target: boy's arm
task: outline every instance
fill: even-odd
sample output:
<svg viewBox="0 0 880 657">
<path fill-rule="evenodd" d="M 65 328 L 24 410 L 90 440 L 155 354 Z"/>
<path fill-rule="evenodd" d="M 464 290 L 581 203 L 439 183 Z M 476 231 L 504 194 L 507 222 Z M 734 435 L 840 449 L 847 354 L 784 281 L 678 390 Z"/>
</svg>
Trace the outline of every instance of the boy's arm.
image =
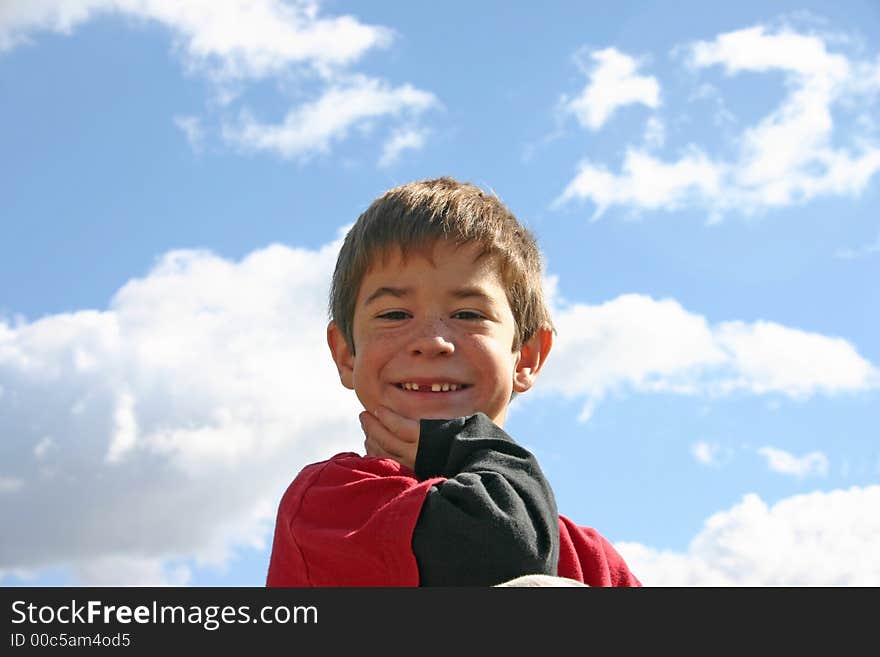
<svg viewBox="0 0 880 657">
<path fill-rule="evenodd" d="M 447 421 L 430 420 L 423 423 L 415 471 L 395 460 L 344 454 L 305 468 L 287 490 L 280 503 L 267 581 L 267 586 L 343 586 L 492 585 L 526 573 L 556 574 L 559 549 L 558 521 L 554 497 L 533 456 L 515 443 L 483 414 Z M 368 436 L 376 434 L 376 427 L 367 419 Z M 395 452 L 408 449 L 392 446 L 384 444 Z"/>
<path fill-rule="evenodd" d="M 435 477 L 446 478 L 428 489 L 412 538 L 412 546 L 418 565 L 421 585 L 493 585 L 523 574 L 556 574 L 559 554 L 559 518 L 553 493 L 534 456 L 516 443 L 483 413 L 463 418 L 421 421 L 415 472 L 420 481 Z"/>
<path fill-rule="evenodd" d="M 560 516 L 560 550 L 559 575 L 581 581 L 593 587 L 642 587 L 641 582 L 629 569 L 625 561 L 609 541 L 594 528 L 580 526 L 564 516 Z"/>
<path fill-rule="evenodd" d="M 455 477 L 453 473 L 486 465 L 475 461 L 465 468 L 455 462 L 467 461 L 467 455 L 477 445 L 476 441 L 467 442 L 454 434 L 456 429 L 444 421 L 433 420 L 422 423 L 403 417 L 381 406 L 372 413 L 361 413 L 361 419 L 367 438 L 365 445 L 368 454 L 392 459 L 415 470 L 423 485 L 425 476 L 435 475 L 442 478 L 425 491 L 426 499 L 414 531 L 413 550 L 417 558 L 422 583 L 456 583 L 463 578 L 450 573 L 449 554 L 468 545 L 466 536 L 456 545 L 456 539 L 450 539 L 444 551 L 439 550 L 448 527 L 460 522 L 457 513 L 449 514 L 447 505 L 437 503 L 436 491 L 448 493 L 454 490 L 443 478 Z M 579 526 L 559 515 L 559 548 L 558 575 L 586 583 L 590 586 L 641 586 L 640 582 L 629 570 L 624 560 L 607 540 L 594 529 Z M 489 465 L 496 473 L 508 470 L 507 479 L 512 482 L 524 473 L 514 458 L 504 458 L 507 448 L 502 444 L 498 450 L 485 453 L 481 456 L 495 462 Z M 503 441 L 513 441 L 483 415 L 487 427 L 486 436 L 497 435 Z M 476 487 L 470 494 L 478 504 L 492 500 L 489 494 L 483 500 Z M 512 565 L 526 563 L 528 559 L 516 560 L 515 550 L 511 550 Z M 432 425 L 443 430 L 432 432 Z M 480 574 L 491 571 L 484 566 Z M 458 566 L 468 567 L 466 560 Z M 532 462 L 531 455 L 522 450 Z M 462 417 L 457 424 L 465 424 Z M 457 457 L 453 447 L 459 452 Z"/>
<path fill-rule="evenodd" d="M 436 480 L 416 481 L 413 471 L 388 458 L 365 458 L 353 453 L 341 453 L 328 460 L 306 466 L 290 485 L 280 500 L 266 586 L 417 586 L 419 582 L 418 566 L 411 548 L 411 537 L 427 491 Z"/>
</svg>

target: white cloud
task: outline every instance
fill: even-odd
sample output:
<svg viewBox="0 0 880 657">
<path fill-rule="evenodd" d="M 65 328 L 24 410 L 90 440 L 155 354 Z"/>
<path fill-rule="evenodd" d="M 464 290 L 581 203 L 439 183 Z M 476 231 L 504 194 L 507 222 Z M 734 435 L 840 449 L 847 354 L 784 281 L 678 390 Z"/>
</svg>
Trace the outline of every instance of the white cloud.
<svg viewBox="0 0 880 657">
<path fill-rule="evenodd" d="M 638 75 L 639 61 L 613 48 L 607 48 L 588 54 L 595 64 L 583 67 L 590 80 L 579 95 L 573 98 L 563 96 L 561 103 L 564 110 L 575 115 L 581 125 L 594 131 L 600 129 L 610 118 L 617 109 L 632 104 L 642 104 L 654 109 L 660 105 L 660 89 L 655 77 Z"/>
<path fill-rule="evenodd" d="M 284 2 L 277 0 L 190 0 L 183 2 L 172 0 L 38 0 L 30 2 L 4 3 L 0 6 L 0 52 L 30 41 L 33 34 L 44 30 L 68 34 L 76 27 L 101 15 L 121 15 L 160 23 L 172 31 L 192 67 L 217 67 L 217 74 L 233 77 L 263 77 L 281 72 L 292 64 L 307 64 L 321 70 L 347 65 L 357 60 L 369 49 L 389 45 L 392 32 L 385 27 L 366 25 L 351 16 L 319 17 L 319 2 L 311 0 Z"/>
<path fill-rule="evenodd" d="M 712 121 L 715 126 L 722 127 L 737 123 L 737 118 L 726 105 L 724 97 L 716 86 L 707 83 L 702 83 L 688 97 L 689 102 L 699 101 L 703 100 L 715 106 L 712 116 Z"/>
<path fill-rule="evenodd" d="M 272 245 L 233 263 L 206 252 L 177 251 L 166 254 L 148 274 L 121 287 L 107 310 L 54 315 L 33 321 L 0 322 L 0 425 L 3 447 L 0 493 L 9 503 L 0 504 L 0 526 L 15 527 L 14 540 L 0 542 L 0 571 L 34 571 L 55 565 L 68 565 L 87 583 L 167 584 L 189 581 L 189 567 L 168 565 L 183 560 L 220 567 L 242 547 L 262 546 L 271 532 L 277 502 L 285 487 L 304 464 L 341 451 L 361 449 L 357 399 L 340 385 L 325 343 L 326 294 L 339 242 L 314 251 Z"/>
<path fill-rule="evenodd" d="M 135 399 L 129 392 L 125 391 L 118 394 L 115 404 L 115 408 L 113 416 L 113 431 L 110 444 L 105 458 L 110 463 L 119 461 L 128 452 L 136 446 L 138 430 L 137 421 L 134 410 Z"/>
<path fill-rule="evenodd" d="M 319 99 L 291 110 L 281 124 L 264 124 L 245 113 L 238 124 L 224 126 L 224 138 L 249 149 L 274 151 L 287 158 L 303 159 L 317 152 L 326 152 L 332 142 L 344 139 L 353 127 L 369 125 L 370 120 L 387 115 L 413 117 L 438 104 L 434 95 L 407 85 L 394 88 L 379 80 L 356 76 L 342 83 L 330 86 Z"/>
<path fill-rule="evenodd" d="M 187 586 L 191 578 L 191 570 L 185 566 L 169 567 L 167 563 L 160 559 L 144 559 L 126 555 L 101 557 L 78 565 L 75 569 L 75 575 L 81 581 L 89 582 L 89 586 Z"/>
<path fill-rule="evenodd" d="M 535 389 L 571 396 L 602 397 L 609 391 L 624 385 L 645 388 L 658 384 L 687 385 L 691 379 L 687 374 L 708 366 L 721 366 L 727 357 L 715 342 L 710 328 L 704 318 L 688 313 L 676 302 L 671 300 L 655 301 L 648 297 L 630 294 L 596 306 L 573 304 L 554 312 L 554 320 L 558 333 L 554 349 L 543 370 L 542 379 Z"/>
<path fill-rule="evenodd" d="M 621 174 L 616 174 L 587 160 L 580 164 L 578 173 L 554 203 L 557 207 L 574 199 L 590 198 L 596 206 L 593 219 L 598 219 L 610 206 L 631 204 L 644 209 L 675 209 L 694 202 L 698 199 L 715 196 L 721 191 L 725 168 L 710 160 L 698 150 L 694 150 L 675 162 L 668 163 L 640 149 L 628 149 Z"/>
<path fill-rule="evenodd" d="M 870 128 L 856 122 L 835 125 L 834 110 L 863 108 L 870 115 L 880 87 L 880 77 L 876 76 L 877 63 L 855 60 L 829 50 L 830 45 L 822 36 L 798 33 L 786 28 L 772 31 L 761 26 L 720 34 L 715 40 L 691 44 L 689 64 L 698 71 L 720 67 L 727 74 L 782 72 L 788 92 L 779 106 L 756 123 L 744 128 L 736 137 L 735 157 L 712 156 L 702 147 L 691 143 L 678 158 L 663 161 L 636 147 L 628 148 L 619 174 L 592 160 L 581 161 L 576 174 L 556 200 L 556 205 L 574 200 L 588 200 L 596 205 L 596 217 L 612 205 L 628 206 L 638 210 L 673 210 L 685 205 L 706 209 L 713 221 L 729 211 L 751 213 L 805 202 L 820 196 L 858 196 L 880 169 L 880 146 Z"/>
<path fill-rule="evenodd" d="M 41 459 L 48 454 L 54 445 L 54 441 L 49 437 L 45 437 L 36 444 L 33 451 L 37 459 Z"/>
<path fill-rule="evenodd" d="M 691 446 L 691 453 L 698 462 L 705 465 L 716 465 L 718 462 L 720 446 L 716 444 L 712 444 L 704 441 L 698 441 Z"/>
<path fill-rule="evenodd" d="M 0 476 L 0 494 L 17 492 L 23 487 L 24 481 L 21 479 L 16 477 Z"/>
<path fill-rule="evenodd" d="M 806 332 L 765 321 L 748 324 L 738 321 L 722 322 L 715 331 L 717 342 L 726 352 L 737 376 L 719 384 L 719 388 L 747 388 L 757 394 L 780 391 L 794 398 L 805 398 L 819 392 L 832 393 L 863 389 L 877 384 L 878 370 L 867 361 L 844 339 Z"/>
<path fill-rule="evenodd" d="M 801 457 L 797 457 L 783 450 L 769 446 L 765 446 L 757 449 L 758 453 L 766 459 L 768 466 L 772 471 L 801 478 L 811 475 L 818 475 L 823 476 L 827 475 L 829 467 L 828 459 L 822 452 L 814 451 L 806 454 Z"/>
<path fill-rule="evenodd" d="M 726 395 L 739 391 L 755 394 L 779 394 L 801 400 L 817 394 L 850 393 L 875 388 L 880 382 L 880 373 L 845 340 L 762 321 L 751 323 L 732 321 L 710 325 L 704 317 L 688 311 L 674 300 L 655 300 L 645 295 L 627 294 L 599 305 L 571 304 L 555 309 L 554 318 L 558 333 L 553 353 L 535 390 L 537 394 L 554 394 L 569 398 L 585 398 L 584 419 L 606 394 L 623 389 L 681 394 Z"/>
<path fill-rule="evenodd" d="M 382 154 L 379 161 L 379 167 L 386 167 L 391 166 L 397 162 L 402 152 L 406 150 L 416 150 L 421 149 L 424 145 L 427 134 L 426 130 L 415 128 L 402 128 L 394 132 L 384 145 Z"/>
<path fill-rule="evenodd" d="M 657 117 L 650 117 L 646 122 L 643 140 L 647 149 L 653 149 L 662 147 L 666 139 L 666 128 L 664 122 Z"/>
<path fill-rule="evenodd" d="M 404 148 L 416 148 L 412 135 L 428 133 L 413 122 L 420 113 L 437 104 L 433 95 L 405 83 L 394 87 L 385 81 L 351 73 L 348 69 L 372 49 L 389 46 L 394 33 L 385 27 L 364 24 L 350 15 L 323 17 L 317 0 L 187 0 L 43 0 L 27 3 L 7 3 L 0 5 L 0 52 L 28 42 L 34 34 L 43 31 L 70 33 L 78 26 L 99 16 L 116 15 L 160 24 L 173 33 L 176 51 L 183 55 L 187 71 L 205 74 L 216 83 L 221 107 L 229 106 L 252 80 L 272 77 L 285 81 L 280 90 L 295 80 L 293 96 L 314 98 L 291 108 L 281 124 L 262 123 L 253 118 L 253 111 L 242 106 L 238 124 L 221 119 L 223 136 L 229 141 L 254 150 L 271 151 L 290 158 L 301 158 L 317 152 L 326 152 L 332 143 L 344 140 L 353 126 L 367 127 L 370 121 L 405 119 L 411 133 L 408 142 L 395 142 L 399 131 L 386 143 L 384 156 L 399 155 Z M 206 122 L 198 116 L 178 116 L 173 119 L 194 149 L 199 150 L 206 136 Z"/>
<path fill-rule="evenodd" d="M 201 123 L 201 118 L 194 116 L 176 116 L 174 120 L 175 125 L 182 131 L 193 149 L 197 151 L 201 150 L 202 144 L 204 137 L 204 129 Z"/>
<path fill-rule="evenodd" d="M 636 576 L 648 586 L 880 586 L 880 563 L 875 557 L 880 551 L 880 485 L 794 496 L 769 506 L 755 494 L 746 494 L 738 505 L 710 516 L 685 552 L 659 550 L 636 543 L 615 543 Z"/>
</svg>

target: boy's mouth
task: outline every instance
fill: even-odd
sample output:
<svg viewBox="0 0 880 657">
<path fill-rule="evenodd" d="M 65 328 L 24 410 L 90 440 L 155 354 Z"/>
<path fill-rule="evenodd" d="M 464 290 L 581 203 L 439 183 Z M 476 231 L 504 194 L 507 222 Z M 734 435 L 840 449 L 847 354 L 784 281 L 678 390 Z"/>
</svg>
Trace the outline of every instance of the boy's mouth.
<svg viewBox="0 0 880 657">
<path fill-rule="evenodd" d="M 423 382 L 401 382 L 394 385 L 400 389 L 409 391 L 428 392 L 436 393 L 451 392 L 465 389 L 472 386 L 469 384 L 442 382 L 427 383 Z"/>
</svg>

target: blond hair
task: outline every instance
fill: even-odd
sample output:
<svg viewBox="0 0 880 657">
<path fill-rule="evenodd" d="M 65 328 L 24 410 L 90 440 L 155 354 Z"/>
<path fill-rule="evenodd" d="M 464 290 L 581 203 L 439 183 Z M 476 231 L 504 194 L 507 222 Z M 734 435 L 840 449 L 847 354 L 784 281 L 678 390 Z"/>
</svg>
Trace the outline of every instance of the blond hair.
<svg viewBox="0 0 880 657">
<path fill-rule="evenodd" d="M 516 350 L 540 328 L 553 328 L 542 287 L 542 258 L 534 237 L 498 198 L 469 183 L 462 183 L 448 176 L 406 184 L 390 189 L 374 201 L 358 218 L 346 236 L 338 256 L 330 291 L 330 315 L 354 354 L 353 323 L 356 300 L 362 279 L 379 256 L 385 259 L 396 246 L 404 259 L 412 250 L 427 255 L 438 240 L 445 239 L 457 245 L 475 242 L 482 246 L 480 257 L 488 256 L 496 259 L 515 322 L 516 330 L 512 349 Z"/>
</svg>

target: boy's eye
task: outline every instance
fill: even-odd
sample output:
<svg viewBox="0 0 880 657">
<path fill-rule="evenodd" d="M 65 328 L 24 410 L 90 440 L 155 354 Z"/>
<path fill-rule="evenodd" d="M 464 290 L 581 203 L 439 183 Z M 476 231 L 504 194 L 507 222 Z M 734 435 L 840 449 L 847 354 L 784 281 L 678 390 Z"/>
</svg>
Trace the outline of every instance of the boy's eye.
<svg viewBox="0 0 880 657">
<path fill-rule="evenodd" d="M 483 315 L 477 312 L 468 310 L 460 311 L 453 314 L 453 317 L 459 319 L 470 320 L 483 319 Z"/>
<path fill-rule="evenodd" d="M 401 311 L 388 311 L 376 316 L 379 318 L 393 321 L 398 320 L 406 319 L 408 313 Z"/>
</svg>

